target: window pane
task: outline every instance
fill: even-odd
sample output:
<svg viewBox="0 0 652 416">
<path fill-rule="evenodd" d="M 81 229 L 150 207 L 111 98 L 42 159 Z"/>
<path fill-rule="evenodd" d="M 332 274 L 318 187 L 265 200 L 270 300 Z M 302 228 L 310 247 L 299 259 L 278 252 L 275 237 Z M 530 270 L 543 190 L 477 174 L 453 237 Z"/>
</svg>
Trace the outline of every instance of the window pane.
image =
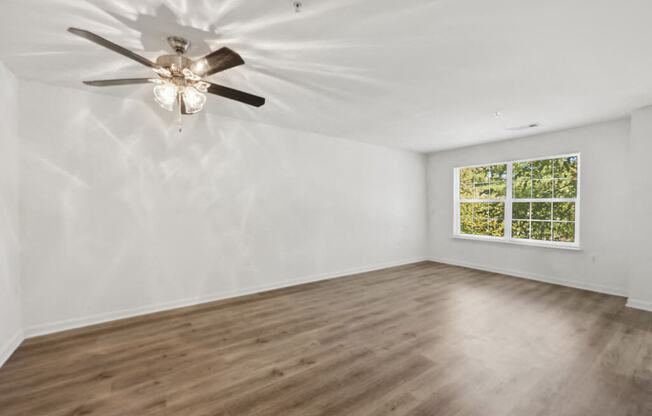
<svg viewBox="0 0 652 416">
<path fill-rule="evenodd" d="M 532 174 L 534 179 L 551 179 L 553 175 L 552 174 L 553 165 L 552 160 L 539 160 L 531 162 L 532 168 Z"/>
<path fill-rule="evenodd" d="M 530 216 L 530 203 L 528 202 L 525 203 L 521 202 L 515 202 L 512 206 L 512 217 L 515 219 L 522 219 L 529 220 Z"/>
<path fill-rule="evenodd" d="M 531 167 L 528 162 L 524 162 L 520 163 L 513 163 L 513 180 L 530 180 L 532 176 Z"/>
<path fill-rule="evenodd" d="M 536 240 L 551 240 L 551 221 L 538 222 L 532 221 L 532 228 L 531 239 Z"/>
<path fill-rule="evenodd" d="M 529 239 L 529 225 L 530 225 L 529 221 L 522 221 L 514 220 L 512 223 L 512 237 L 522 239 Z"/>
<path fill-rule="evenodd" d="M 490 185 L 491 189 L 491 196 L 490 194 L 491 199 L 504 199 L 506 196 L 506 182 L 501 182 L 497 183 L 493 183 Z"/>
<path fill-rule="evenodd" d="M 472 183 L 474 179 L 474 170 L 475 169 L 471 168 L 460 169 L 460 183 Z"/>
<path fill-rule="evenodd" d="M 531 181 L 513 181 L 513 198 L 518 199 L 527 199 L 531 198 Z"/>
<path fill-rule="evenodd" d="M 460 216 L 463 217 L 472 217 L 473 213 L 473 204 L 471 203 L 461 203 L 460 206 Z"/>
<path fill-rule="evenodd" d="M 485 167 L 481 167 L 475 168 L 475 181 L 476 183 L 483 182 L 489 182 L 490 180 L 490 167 L 488 166 L 483 166 Z"/>
<path fill-rule="evenodd" d="M 473 214 L 474 218 L 480 218 L 485 219 L 489 218 L 489 204 L 487 203 L 474 203 L 474 209 Z"/>
<path fill-rule="evenodd" d="M 551 203 L 547 202 L 542 202 L 540 203 L 532 203 L 532 219 L 541 220 L 551 220 Z"/>
<path fill-rule="evenodd" d="M 578 159 L 576 155 L 572 157 L 555 159 L 554 162 L 554 178 L 577 178 L 578 163 Z"/>
<path fill-rule="evenodd" d="M 491 219 L 493 220 L 489 220 L 488 227 L 488 235 L 489 235 L 497 237 L 503 237 L 504 235 L 504 222 L 503 220 L 499 220 Z"/>
<path fill-rule="evenodd" d="M 579 160 L 577 156 L 508 163 L 459 169 L 459 209 L 460 233 L 470 235 L 505 237 L 505 220 L 511 220 L 512 238 L 544 241 L 567 242 L 575 242 L 576 201 L 578 189 Z M 511 204 L 510 208 L 511 218 L 506 218 L 506 203 Z M 511 199 L 507 200 L 507 186 L 512 186 L 510 193 Z M 568 200 L 568 202 L 551 202 L 555 198 Z M 520 200 L 537 200 L 540 202 L 517 202 Z M 508 168 L 512 175 L 511 179 L 507 177 Z M 480 202 L 464 202 L 474 200 L 484 200 Z M 502 202 L 488 202 L 498 200 Z"/>
<path fill-rule="evenodd" d="M 505 203 L 490 203 L 489 206 L 489 218 L 498 219 L 502 220 L 503 218 L 504 220 Z"/>
<path fill-rule="evenodd" d="M 553 198 L 553 184 L 552 180 L 532 180 L 532 198 Z"/>
<path fill-rule="evenodd" d="M 464 217 L 460 219 L 461 223 L 460 224 L 460 230 L 462 234 L 472 234 L 473 232 L 473 225 L 472 218 L 468 217 Z"/>
<path fill-rule="evenodd" d="M 460 186 L 460 199 L 464 200 L 465 199 L 474 199 L 474 189 L 473 184 L 464 184 Z"/>
<path fill-rule="evenodd" d="M 554 198 L 575 198 L 577 194 L 577 184 L 576 179 L 554 179 Z"/>
<path fill-rule="evenodd" d="M 553 240 L 560 242 L 575 242 L 575 223 L 573 222 L 569 223 L 565 223 L 553 222 Z"/>
<path fill-rule="evenodd" d="M 488 235 L 488 220 L 484 219 L 480 219 L 474 218 L 473 223 L 473 234 L 478 235 Z"/>
<path fill-rule="evenodd" d="M 476 183 L 475 186 L 475 199 L 490 199 L 490 184 L 486 183 Z"/>
<path fill-rule="evenodd" d="M 491 166 L 491 175 L 490 180 L 493 181 L 505 181 L 507 178 L 507 166 L 508 165 L 505 164 L 501 165 L 495 165 Z"/>
<path fill-rule="evenodd" d="M 553 220 L 560 221 L 575 221 L 575 203 L 553 203 Z"/>
</svg>

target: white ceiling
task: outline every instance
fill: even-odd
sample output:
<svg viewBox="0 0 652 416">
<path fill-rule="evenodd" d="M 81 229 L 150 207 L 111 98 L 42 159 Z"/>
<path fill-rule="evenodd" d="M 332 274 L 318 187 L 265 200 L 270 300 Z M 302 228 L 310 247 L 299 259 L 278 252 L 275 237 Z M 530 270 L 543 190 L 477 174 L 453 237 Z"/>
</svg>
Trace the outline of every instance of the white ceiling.
<svg viewBox="0 0 652 416">
<path fill-rule="evenodd" d="M 212 76 L 213 81 L 267 97 L 267 104 L 260 110 L 213 96 L 207 107 L 210 112 L 339 137 L 426 152 L 548 131 L 625 116 L 634 108 L 652 104 L 652 0 L 303 0 L 303 11 L 295 14 L 291 0 L 224 0 L 140 1 L 116 0 L 6 0 L 2 2 L 0 58 L 19 78 L 105 93 L 151 99 L 151 88 L 140 86 L 99 89 L 82 85 L 80 80 L 149 75 L 149 69 L 64 31 L 69 25 L 87 29 L 151 58 L 168 52 L 165 36 L 184 35 L 194 43 L 190 56 L 204 54 L 225 44 L 243 55 L 247 65 Z M 512 133 L 505 128 L 538 122 L 541 128 Z"/>
</svg>

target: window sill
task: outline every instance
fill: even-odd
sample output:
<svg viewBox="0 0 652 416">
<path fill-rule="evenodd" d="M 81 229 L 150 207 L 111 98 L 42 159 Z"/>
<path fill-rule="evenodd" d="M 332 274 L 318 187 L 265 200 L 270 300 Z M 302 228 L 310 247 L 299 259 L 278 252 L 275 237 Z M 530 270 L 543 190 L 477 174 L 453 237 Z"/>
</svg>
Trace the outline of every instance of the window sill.
<svg viewBox="0 0 652 416">
<path fill-rule="evenodd" d="M 500 237 L 480 236 L 462 235 L 454 234 L 450 237 L 454 239 L 477 241 L 496 243 L 525 246 L 539 247 L 574 251 L 579 252 L 584 251 L 580 246 L 573 244 L 554 243 L 548 242 L 528 240 L 510 240 Z"/>
</svg>

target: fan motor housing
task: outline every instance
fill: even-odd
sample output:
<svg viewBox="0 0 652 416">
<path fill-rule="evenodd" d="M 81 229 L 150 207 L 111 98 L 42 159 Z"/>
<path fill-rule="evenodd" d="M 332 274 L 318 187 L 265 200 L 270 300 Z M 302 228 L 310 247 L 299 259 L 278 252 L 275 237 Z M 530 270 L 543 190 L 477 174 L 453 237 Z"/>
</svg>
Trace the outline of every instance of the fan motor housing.
<svg viewBox="0 0 652 416">
<path fill-rule="evenodd" d="M 169 45 L 176 53 L 180 55 L 185 54 L 191 45 L 190 41 L 182 37 L 178 36 L 171 36 L 167 38 L 167 40 Z"/>
<path fill-rule="evenodd" d="M 181 55 L 162 55 L 157 58 L 156 61 L 157 64 L 163 67 L 168 68 L 174 65 L 178 68 L 188 68 L 195 62 L 185 56 Z"/>
</svg>

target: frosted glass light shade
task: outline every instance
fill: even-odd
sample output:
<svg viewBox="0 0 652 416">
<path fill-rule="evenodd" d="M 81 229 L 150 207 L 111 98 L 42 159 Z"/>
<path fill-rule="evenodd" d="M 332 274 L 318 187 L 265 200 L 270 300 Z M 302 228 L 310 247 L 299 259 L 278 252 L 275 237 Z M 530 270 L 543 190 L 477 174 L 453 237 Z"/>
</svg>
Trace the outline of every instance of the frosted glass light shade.
<svg viewBox="0 0 652 416">
<path fill-rule="evenodd" d="M 183 97 L 185 105 L 185 109 L 188 114 L 196 113 L 202 110 L 205 104 L 206 100 L 206 95 L 200 92 L 196 89 L 192 87 L 185 87 L 183 91 Z"/>
<path fill-rule="evenodd" d="M 195 81 L 200 81 L 201 79 L 202 78 L 195 74 L 190 70 L 191 69 L 185 68 L 182 71 L 182 73 L 186 79 L 186 80 Z"/>
<path fill-rule="evenodd" d="M 156 85 L 153 90 L 154 92 L 155 101 L 163 108 L 169 111 L 173 111 L 174 107 L 177 97 L 177 87 L 173 84 L 169 83 L 165 83 L 160 85 Z"/>
</svg>

